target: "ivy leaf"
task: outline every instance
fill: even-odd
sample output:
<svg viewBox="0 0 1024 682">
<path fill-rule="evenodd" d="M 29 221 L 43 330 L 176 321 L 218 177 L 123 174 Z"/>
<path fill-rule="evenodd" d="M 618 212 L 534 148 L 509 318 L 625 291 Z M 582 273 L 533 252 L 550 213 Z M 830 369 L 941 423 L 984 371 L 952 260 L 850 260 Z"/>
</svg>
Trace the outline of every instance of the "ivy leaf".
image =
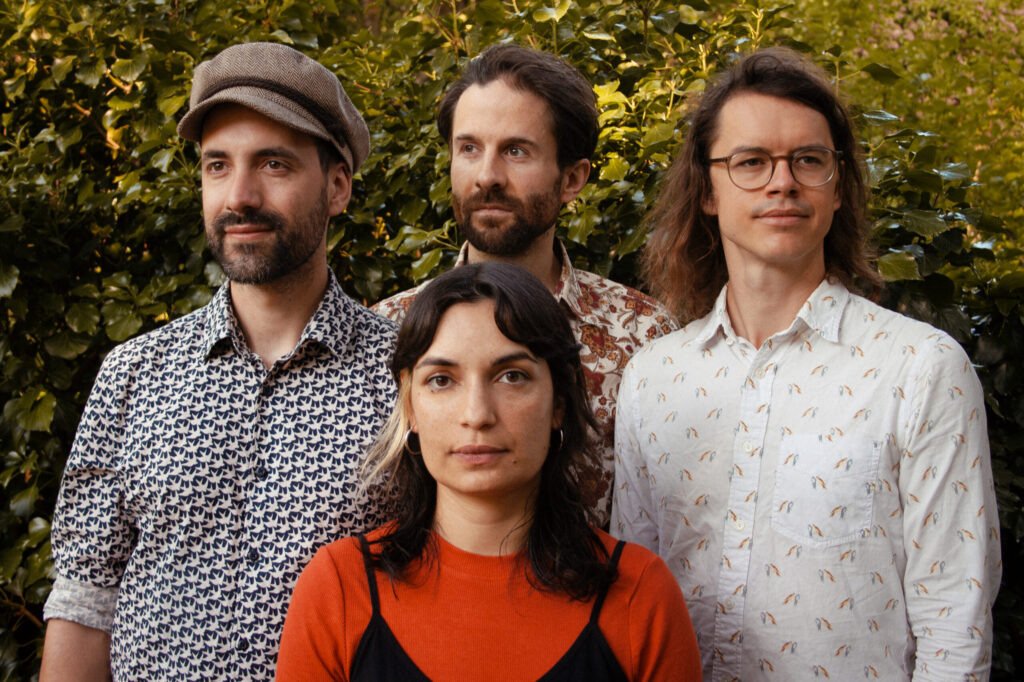
<svg viewBox="0 0 1024 682">
<path fill-rule="evenodd" d="M 567 12 L 571 4 L 570 0 L 559 0 L 558 4 L 554 7 L 546 7 L 535 10 L 532 14 L 534 21 L 541 22 L 555 21 L 556 22 L 561 20 Z"/>
<path fill-rule="evenodd" d="M 427 278 L 439 264 L 443 253 L 443 249 L 437 248 L 428 251 L 412 263 L 411 274 L 417 282 Z"/>
<path fill-rule="evenodd" d="M 76 72 L 76 78 L 83 84 L 92 88 L 96 87 L 106 72 L 106 64 L 101 60 L 81 65 Z"/>
<path fill-rule="evenodd" d="M 90 342 L 89 337 L 74 334 L 70 334 L 66 331 L 62 331 L 44 341 L 44 346 L 47 352 L 52 356 L 70 360 L 76 358 L 88 349 Z"/>
<path fill-rule="evenodd" d="M 11 296 L 18 284 L 20 271 L 16 265 L 0 264 L 0 299 Z"/>
<path fill-rule="evenodd" d="M 138 332 L 142 325 L 142 320 L 136 313 L 132 305 L 121 301 L 114 301 L 104 305 L 102 310 L 103 316 L 106 321 L 106 333 L 110 339 L 117 342 L 124 341 Z"/>
<path fill-rule="evenodd" d="M 12 497 L 9 506 L 11 511 L 17 516 L 23 518 L 30 516 L 34 512 L 35 504 L 39 497 L 39 491 L 36 485 L 32 484 Z"/>
<path fill-rule="evenodd" d="M 863 113 L 862 117 L 874 122 L 893 122 L 901 120 L 898 116 L 882 110 L 871 110 Z"/>
<path fill-rule="evenodd" d="M 927 238 L 931 238 L 949 229 L 948 225 L 936 211 L 932 211 L 920 209 L 913 209 L 900 212 L 903 218 L 904 227 L 914 233 Z"/>
<path fill-rule="evenodd" d="M 16 232 L 21 230 L 25 222 L 23 217 L 19 214 L 16 213 L 9 216 L 0 223 L 0 233 Z"/>
<path fill-rule="evenodd" d="M 620 157 L 616 156 L 609 158 L 601 169 L 599 176 L 600 180 L 612 182 L 620 181 L 624 179 L 630 168 L 629 163 Z"/>
<path fill-rule="evenodd" d="M 76 302 L 71 305 L 65 315 L 65 321 L 70 329 L 76 332 L 82 333 L 90 335 L 95 334 L 100 320 L 100 312 L 94 304 L 86 302 Z"/>
<path fill-rule="evenodd" d="M 54 58 L 51 75 L 55 83 L 61 83 L 67 76 L 70 72 L 77 58 L 75 55 Z"/>
<path fill-rule="evenodd" d="M 151 159 L 150 166 L 156 168 L 165 173 L 167 172 L 174 157 L 175 151 L 174 149 L 162 149 L 155 153 Z"/>
<path fill-rule="evenodd" d="M 675 124 L 671 122 L 664 122 L 648 127 L 641 142 L 642 147 L 649 148 L 672 139 L 675 133 Z"/>
<path fill-rule="evenodd" d="M 120 79 L 129 83 L 135 82 L 145 70 L 149 61 L 148 56 L 144 53 L 138 53 L 130 59 L 117 59 L 111 67 L 111 72 Z"/>
<path fill-rule="evenodd" d="M 880 257 L 878 261 L 878 268 L 879 272 L 886 281 L 913 280 L 918 280 L 922 279 L 918 269 L 917 263 L 913 256 L 907 253 L 900 252 L 886 254 Z"/>
<path fill-rule="evenodd" d="M 37 546 L 49 537 L 51 526 L 49 522 L 45 518 L 39 517 L 35 517 L 28 523 L 28 534 L 26 535 L 24 545 L 28 548 L 33 548 Z"/>
<path fill-rule="evenodd" d="M 14 575 L 20 565 L 22 557 L 22 549 L 17 546 L 12 546 L 0 553 L 0 583 L 8 583 Z"/>
<path fill-rule="evenodd" d="M 862 68 L 862 71 L 866 73 L 873 79 L 885 85 L 892 85 L 900 80 L 900 76 L 888 67 L 875 63 L 870 63 Z"/>
</svg>

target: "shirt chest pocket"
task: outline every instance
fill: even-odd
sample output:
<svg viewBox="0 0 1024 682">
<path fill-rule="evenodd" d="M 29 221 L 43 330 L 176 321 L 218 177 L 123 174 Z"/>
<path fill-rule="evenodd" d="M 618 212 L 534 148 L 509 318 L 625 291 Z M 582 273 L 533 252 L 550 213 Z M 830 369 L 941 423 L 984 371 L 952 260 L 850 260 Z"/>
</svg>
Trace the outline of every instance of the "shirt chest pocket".
<svg viewBox="0 0 1024 682">
<path fill-rule="evenodd" d="M 871 527 L 882 442 L 848 436 L 834 442 L 809 433 L 787 436 L 782 440 L 773 495 L 772 526 L 774 530 L 805 545 L 827 547 L 855 540 Z"/>
</svg>

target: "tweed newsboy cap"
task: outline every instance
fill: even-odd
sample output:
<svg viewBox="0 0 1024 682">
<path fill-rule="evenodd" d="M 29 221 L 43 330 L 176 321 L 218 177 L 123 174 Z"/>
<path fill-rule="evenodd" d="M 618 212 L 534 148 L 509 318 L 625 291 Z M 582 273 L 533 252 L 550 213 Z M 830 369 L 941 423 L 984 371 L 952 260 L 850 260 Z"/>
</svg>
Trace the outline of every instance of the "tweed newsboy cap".
<svg viewBox="0 0 1024 682">
<path fill-rule="evenodd" d="M 184 139 L 200 142 L 205 114 L 218 104 L 233 103 L 244 106 L 290 128 L 332 143 L 347 161 L 354 173 L 369 154 L 369 133 L 365 122 L 347 95 L 336 75 L 316 61 L 285 45 L 265 42 L 254 42 L 229 47 L 210 60 L 200 63 L 195 70 L 189 110 L 178 124 L 177 130 Z"/>
</svg>

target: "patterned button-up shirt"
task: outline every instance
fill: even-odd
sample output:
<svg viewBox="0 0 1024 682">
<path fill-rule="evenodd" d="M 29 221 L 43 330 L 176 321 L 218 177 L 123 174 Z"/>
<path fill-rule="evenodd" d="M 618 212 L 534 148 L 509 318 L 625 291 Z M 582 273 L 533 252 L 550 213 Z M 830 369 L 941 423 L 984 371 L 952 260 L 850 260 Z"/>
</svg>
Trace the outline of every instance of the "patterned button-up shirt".
<svg viewBox="0 0 1024 682">
<path fill-rule="evenodd" d="M 619 398 L 616 483 L 611 531 L 651 548 L 664 558 L 682 586 L 698 636 L 707 680 L 958 680 L 987 678 L 992 635 L 991 608 L 1000 580 L 999 530 L 990 464 L 982 389 L 963 349 L 944 332 L 884 309 L 826 280 L 809 298 L 790 327 L 756 348 L 735 334 L 725 309 L 724 289 L 711 314 L 641 350 L 626 369 Z"/>
<path fill-rule="evenodd" d="M 387 366 L 394 345 L 395 326 L 346 297 L 332 274 L 325 296 L 294 349 L 268 369 L 246 345 L 233 313 L 227 284 L 205 308 L 115 348 L 106 358 L 86 407 L 64 475 L 53 531 L 53 547 L 58 577 L 45 609 L 45 617 L 65 619 L 112 632 L 111 665 L 116 680 L 272 680 L 279 639 L 291 591 L 302 568 L 321 545 L 348 534 L 374 527 L 384 521 L 358 492 L 357 470 L 365 450 L 392 409 L 395 391 Z"/>
<path fill-rule="evenodd" d="M 614 430 L 616 397 L 622 372 L 630 356 L 643 344 L 678 328 L 677 322 L 664 306 L 646 294 L 586 271 L 573 268 L 563 245 L 555 241 L 562 265 L 559 281 L 554 294 L 565 312 L 574 334 L 581 345 L 580 356 L 586 378 L 590 404 L 600 428 L 580 472 L 584 500 L 596 525 L 606 526 L 609 518 L 614 470 Z M 423 285 L 378 302 L 372 310 L 399 322 Z M 468 245 L 464 243 L 456 265 L 467 263 Z"/>
</svg>

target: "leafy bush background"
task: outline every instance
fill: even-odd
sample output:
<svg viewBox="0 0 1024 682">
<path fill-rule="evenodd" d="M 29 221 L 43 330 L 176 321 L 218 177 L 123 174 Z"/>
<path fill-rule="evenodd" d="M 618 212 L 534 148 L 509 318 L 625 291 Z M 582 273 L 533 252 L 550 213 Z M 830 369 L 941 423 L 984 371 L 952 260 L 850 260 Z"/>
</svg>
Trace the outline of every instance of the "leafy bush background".
<svg viewBox="0 0 1024 682">
<path fill-rule="evenodd" d="M 1004 583 L 996 608 L 995 679 L 1015 679 L 1024 669 L 1021 569 L 1024 528 L 1024 376 L 1021 255 L 1024 126 L 1018 89 L 1022 71 L 1024 9 L 992 0 L 874 0 L 860 4 L 831 0 L 792 6 L 691 0 L 683 4 L 653 0 L 382 2 L 347 0 L 97 0 L 93 2 L 0 0 L 0 72 L 3 82 L 0 122 L 0 560 L 0 679 L 31 679 L 37 671 L 43 633 L 40 610 L 51 584 L 50 522 L 62 468 L 100 360 L 114 344 L 205 304 L 223 275 L 203 250 L 195 148 L 177 139 L 174 125 L 185 109 L 193 66 L 228 45 L 248 39 L 292 43 L 337 72 L 372 127 L 374 150 L 359 178 L 349 212 L 330 231 L 331 262 L 349 293 L 370 303 L 449 266 L 459 240 L 448 209 L 447 153 L 434 128 L 434 105 L 464 59 L 497 40 L 513 40 L 562 54 L 590 77 L 598 94 L 603 126 L 594 174 L 582 196 L 563 216 L 564 233 L 577 264 L 634 284 L 636 255 L 645 238 L 642 216 L 682 135 L 687 100 L 717 68 L 753 46 L 786 43 L 808 52 L 835 74 L 838 88 L 856 104 L 874 189 L 873 215 L 882 271 L 891 284 L 885 303 L 947 329 L 969 350 L 985 386 L 1004 544 Z"/>
</svg>

